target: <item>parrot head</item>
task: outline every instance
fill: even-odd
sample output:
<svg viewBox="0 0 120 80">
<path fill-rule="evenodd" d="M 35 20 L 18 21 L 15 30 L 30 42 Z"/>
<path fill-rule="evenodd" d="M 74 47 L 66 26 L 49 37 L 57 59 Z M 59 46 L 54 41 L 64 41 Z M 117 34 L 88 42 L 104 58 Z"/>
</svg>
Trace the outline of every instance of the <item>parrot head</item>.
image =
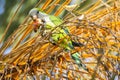
<svg viewBox="0 0 120 80">
<path fill-rule="evenodd" d="M 42 19 L 42 16 L 39 9 L 38 8 L 34 8 L 29 11 L 29 15 L 33 21 L 33 25 L 35 33 L 37 30 L 37 28 L 38 30 L 40 26 L 44 26 L 45 21 Z"/>
<path fill-rule="evenodd" d="M 38 20 L 39 10 L 36 8 L 34 8 L 29 11 L 29 15 L 32 19 L 34 22 L 37 18 Z"/>
<path fill-rule="evenodd" d="M 29 16 L 34 20 L 38 19 L 38 18 L 42 20 L 45 20 L 46 16 L 47 17 L 49 16 L 43 11 L 39 8 L 34 8 L 29 11 Z"/>
</svg>

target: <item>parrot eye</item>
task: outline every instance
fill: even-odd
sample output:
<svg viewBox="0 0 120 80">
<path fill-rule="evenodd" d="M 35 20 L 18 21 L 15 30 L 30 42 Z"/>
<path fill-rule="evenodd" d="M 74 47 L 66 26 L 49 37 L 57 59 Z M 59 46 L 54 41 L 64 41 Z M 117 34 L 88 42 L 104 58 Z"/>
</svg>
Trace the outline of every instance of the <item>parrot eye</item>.
<svg viewBox="0 0 120 80">
<path fill-rule="evenodd" d="M 37 11 L 37 14 L 39 14 L 39 11 Z"/>
</svg>

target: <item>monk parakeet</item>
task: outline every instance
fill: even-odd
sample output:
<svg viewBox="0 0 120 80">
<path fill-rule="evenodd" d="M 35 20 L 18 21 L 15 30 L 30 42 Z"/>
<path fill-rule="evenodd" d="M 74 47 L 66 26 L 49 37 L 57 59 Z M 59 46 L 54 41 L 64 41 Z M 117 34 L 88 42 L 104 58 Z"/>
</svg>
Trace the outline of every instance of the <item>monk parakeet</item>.
<svg viewBox="0 0 120 80">
<path fill-rule="evenodd" d="M 47 14 L 39 9 L 37 8 L 32 8 L 34 9 L 30 10 L 29 15 L 32 19 L 34 23 L 34 31 L 36 32 L 39 28 L 39 26 L 41 31 L 44 30 L 42 33 L 43 36 L 47 34 L 49 34 L 49 33 L 52 29 L 53 31 L 50 38 L 51 43 L 55 44 L 53 45 L 58 45 L 66 50 L 70 51 L 74 49 L 74 47 L 83 46 L 83 45 L 82 43 L 78 43 L 71 40 L 70 39 L 69 35 L 68 35 L 69 33 L 69 29 L 66 27 L 67 28 L 59 27 L 56 28 L 56 26 L 59 26 L 63 21 L 58 17 L 51 15 Z M 77 64 L 85 69 L 86 69 L 85 65 L 83 66 L 82 62 L 79 57 L 79 53 L 77 52 L 71 55 L 73 60 L 75 60 L 76 64 Z"/>
</svg>

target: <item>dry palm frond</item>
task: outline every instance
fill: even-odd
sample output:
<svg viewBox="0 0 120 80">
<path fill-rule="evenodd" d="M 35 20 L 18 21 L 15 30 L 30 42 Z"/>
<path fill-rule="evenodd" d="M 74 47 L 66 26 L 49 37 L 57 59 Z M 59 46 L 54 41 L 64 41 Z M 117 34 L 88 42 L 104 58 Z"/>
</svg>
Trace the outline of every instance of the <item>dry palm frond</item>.
<svg viewBox="0 0 120 80">
<path fill-rule="evenodd" d="M 93 4 L 92 5 L 92 6 L 83 12 L 82 13 L 82 19 L 81 16 L 81 12 L 79 15 L 80 9 L 76 9 L 80 7 L 73 8 L 75 9 L 69 13 L 68 14 L 61 25 L 55 27 L 68 27 L 70 30 L 70 38 L 75 41 L 83 43 L 85 45 L 82 47 L 77 47 L 71 52 L 67 52 L 62 48 L 57 45 L 53 45 L 50 41 L 49 39 L 52 32 L 52 30 L 48 35 L 42 36 L 41 35 L 39 31 L 37 33 L 33 33 L 32 21 L 27 17 L 27 19 L 25 19 L 24 23 L 19 26 L 17 30 L 15 30 L 13 34 L 6 40 L 0 49 L 0 57 L 1 55 L 0 62 L 0 79 L 38 79 L 36 80 L 43 79 L 54 79 L 52 80 L 61 79 L 67 79 L 88 80 L 93 79 L 104 80 L 108 79 L 109 80 L 114 78 L 120 75 L 120 70 L 119 72 L 120 64 L 120 36 L 120 13 L 120 9 L 119 0 L 108 0 L 107 2 L 101 1 L 103 0 L 99 0 Z M 77 52 L 81 53 L 80 57 L 82 61 L 86 66 L 88 68 L 88 72 L 78 67 L 75 63 L 71 58 L 70 54 L 72 54 L 72 52 Z M 44 10 L 48 7 L 46 6 L 56 3 L 57 5 L 60 1 L 54 0 L 56 1 L 50 4 L 51 1 L 48 2 L 46 1 L 42 8 Z M 61 7 L 57 9 L 61 11 L 65 8 L 63 6 L 70 3 L 70 0 L 66 0 L 61 6 Z M 5 50 L 11 46 L 11 50 L 8 54 L 4 54 Z M 57 17 L 60 13 L 61 12 L 56 12 L 55 14 Z M 48 14 L 53 11 L 46 10 Z M 55 7 L 50 7 L 50 10 L 53 8 Z"/>
</svg>

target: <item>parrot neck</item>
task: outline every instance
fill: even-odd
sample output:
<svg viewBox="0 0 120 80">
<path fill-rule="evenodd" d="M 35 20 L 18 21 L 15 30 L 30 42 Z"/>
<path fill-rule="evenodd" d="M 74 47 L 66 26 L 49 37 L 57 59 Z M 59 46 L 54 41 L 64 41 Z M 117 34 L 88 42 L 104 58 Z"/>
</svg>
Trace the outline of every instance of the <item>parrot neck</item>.
<svg viewBox="0 0 120 80">
<path fill-rule="evenodd" d="M 49 20 L 49 18 L 48 14 L 47 14 L 43 12 L 39 12 L 38 18 L 42 19 L 46 22 L 50 21 Z"/>
<path fill-rule="evenodd" d="M 43 12 L 39 12 L 38 18 L 42 19 L 48 24 L 51 26 L 55 26 L 50 19 L 48 14 L 47 14 Z"/>
<path fill-rule="evenodd" d="M 44 20 L 48 15 L 47 14 L 43 12 L 39 12 L 38 18 L 39 18 Z"/>
</svg>

